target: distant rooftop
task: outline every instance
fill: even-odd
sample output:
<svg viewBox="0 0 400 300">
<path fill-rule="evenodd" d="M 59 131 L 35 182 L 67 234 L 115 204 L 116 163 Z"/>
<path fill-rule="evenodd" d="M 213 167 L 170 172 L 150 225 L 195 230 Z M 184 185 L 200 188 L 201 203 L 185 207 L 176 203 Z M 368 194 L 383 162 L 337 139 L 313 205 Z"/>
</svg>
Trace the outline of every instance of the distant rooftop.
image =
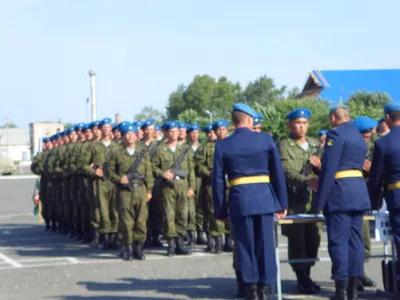
<svg viewBox="0 0 400 300">
<path fill-rule="evenodd" d="M 341 97 L 343 101 L 347 101 L 351 94 L 364 90 L 368 92 L 377 92 L 386 93 L 391 97 L 393 101 L 400 101 L 400 69 L 378 69 L 374 70 L 313 70 L 310 74 L 302 91 L 297 97 L 300 98 L 308 96 L 317 97 L 334 102 L 339 102 Z"/>
<path fill-rule="evenodd" d="M 30 143 L 30 130 L 27 128 L 10 128 L 6 129 L 1 127 L 0 132 L 0 146 L 4 146 L 9 145 L 9 146 L 22 145 L 29 145 Z"/>
</svg>

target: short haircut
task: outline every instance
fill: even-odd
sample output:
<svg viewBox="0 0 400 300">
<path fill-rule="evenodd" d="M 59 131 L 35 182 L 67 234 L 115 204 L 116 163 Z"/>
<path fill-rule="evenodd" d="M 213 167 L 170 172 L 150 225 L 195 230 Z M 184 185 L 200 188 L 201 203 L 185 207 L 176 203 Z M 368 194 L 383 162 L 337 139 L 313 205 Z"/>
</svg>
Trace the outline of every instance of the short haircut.
<svg viewBox="0 0 400 300">
<path fill-rule="evenodd" d="M 350 118 L 350 114 L 348 110 L 344 108 L 339 108 L 337 109 L 333 112 L 333 116 L 334 114 L 335 118 L 337 118 L 341 120 L 349 120 Z"/>
<path fill-rule="evenodd" d="M 232 122 L 235 126 L 236 125 L 240 124 L 244 122 L 248 116 L 246 113 L 239 111 L 233 111 L 231 116 L 232 118 Z"/>
<path fill-rule="evenodd" d="M 388 114 L 391 121 L 394 122 L 400 121 L 400 112 L 392 112 Z"/>
</svg>

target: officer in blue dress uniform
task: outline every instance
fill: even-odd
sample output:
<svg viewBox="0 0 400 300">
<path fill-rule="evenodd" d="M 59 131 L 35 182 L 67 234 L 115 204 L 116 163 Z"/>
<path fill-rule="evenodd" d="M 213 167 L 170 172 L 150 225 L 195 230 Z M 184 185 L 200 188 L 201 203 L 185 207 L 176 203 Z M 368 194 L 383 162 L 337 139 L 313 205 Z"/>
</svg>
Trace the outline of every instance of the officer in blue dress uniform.
<svg viewBox="0 0 400 300">
<path fill-rule="evenodd" d="M 385 105 L 384 109 L 385 117 L 385 121 L 390 128 L 390 132 L 376 141 L 375 143 L 368 187 L 373 210 L 378 210 L 382 205 L 382 190 L 384 191 L 383 196 L 386 202 L 395 243 L 397 253 L 397 257 L 400 257 L 400 154 L 400 104 L 396 103 L 390 103 Z M 400 291 L 400 264 L 398 260 L 396 266 L 396 276 L 398 291 Z M 393 298 L 394 299 L 400 299 L 400 292 Z"/>
<path fill-rule="evenodd" d="M 323 210 L 326 219 L 328 240 L 328 249 L 332 263 L 332 278 L 335 282 L 336 293 L 330 300 L 358 299 L 357 290 L 359 280 L 364 274 L 364 245 L 362 234 L 363 212 L 371 208 L 367 187 L 362 172 L 364 162 L 367 152 L 367 145 L 361 135 L 350 121 L 350 115 L 348 110 L 343 104 L 330 108 L 329 117 L 332 129 L 328 132 L 323 157 L 316 203 L 316 210 Z"/>
<path fill-rule="evenodd" d="M 226 220 L 229 216 L 237 248 L 239 264 L 243 282 L 245 283 L 246 299 L 272 299 L 272 289 L 277 279 L 277 269 L 274 246 L 274 213 L 279 219 L 286 215 L 288 204 L 285 178 L 278 149 L 271 136 L 265 133 L 252 132 L 254 118 L 258 115 L 255 111 L 247 105 L 241 103 L 233 105 L 232 122 L 236 129 L 232 135 L 216 142 L 212 178 L 214 209 L 216 219 Z M 226 184 L 225 173 L 228 178 L 230 189 L 227 202 L 226 200 Z"/>
</svg>

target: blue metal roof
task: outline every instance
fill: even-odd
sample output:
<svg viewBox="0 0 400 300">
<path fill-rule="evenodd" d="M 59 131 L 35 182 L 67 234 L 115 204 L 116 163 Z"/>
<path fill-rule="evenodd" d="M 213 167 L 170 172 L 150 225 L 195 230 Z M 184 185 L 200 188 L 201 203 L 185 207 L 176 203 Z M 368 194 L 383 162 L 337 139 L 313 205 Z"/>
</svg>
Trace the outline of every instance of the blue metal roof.
<svg viewBox="0 0 400 300">
<path fill-rule="evenodd" d="M 312 71 L 310 75 L 314 83 L 323 88 L 319 95 L 320 98 L 334 102 L 338 102 L 341 95 L 343 101 L 347 101 L 351 94 L 364 90 L 368 92 L 379 92 L 386 93 L 391 97 L 393 101 L 400 102 L 400 69 L 386 69 L 382 70 L 316 70 Z M 307 83 L 303 90 L 303 92 L 307 90 Z"/>
</svg>

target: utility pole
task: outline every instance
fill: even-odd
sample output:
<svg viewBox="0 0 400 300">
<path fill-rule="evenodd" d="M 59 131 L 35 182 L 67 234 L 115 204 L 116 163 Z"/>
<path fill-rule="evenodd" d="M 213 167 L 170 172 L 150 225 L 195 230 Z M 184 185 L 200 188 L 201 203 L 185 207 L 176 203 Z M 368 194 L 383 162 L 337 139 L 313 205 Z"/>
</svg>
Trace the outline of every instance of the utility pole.
<svg viewBox="0 0 400 300">
<path fill-rule="evenodd" d="M 96 74 L 94 70 L 89 70 L 90 81 L 91 91 L 91 97 L 92 115 L 92 122 L 96 121 L 97 118 L 96 113 L 96 108 L 97 110 L 96 103 L 96 97 L 95 80 L 95 76 Z"/>
</svg>

